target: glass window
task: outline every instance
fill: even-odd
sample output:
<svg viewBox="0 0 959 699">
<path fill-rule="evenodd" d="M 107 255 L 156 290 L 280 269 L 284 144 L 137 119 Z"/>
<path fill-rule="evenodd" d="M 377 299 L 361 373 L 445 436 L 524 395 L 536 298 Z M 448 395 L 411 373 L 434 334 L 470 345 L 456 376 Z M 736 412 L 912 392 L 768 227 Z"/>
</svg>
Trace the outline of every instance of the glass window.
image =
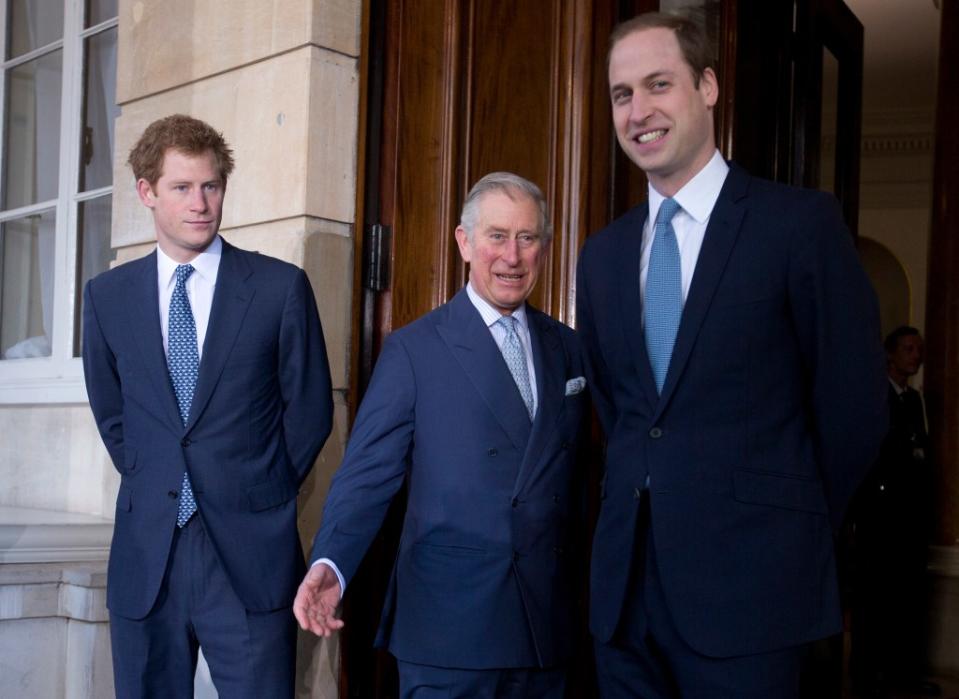
<svg viewBox="0 0 959 699">
<path fill-rule="evenodd" d="M 9 0 L 8 23 L 9 48 L 4 54 L 6 58 L 14 58 L 63 38 L 64 0 Z"/>
<path fill-rule="evenodd" d="M 107 195 L 79 203 L 77 230 L 78 281 L 74 303 L 75 312 L 74 333 L 75 337 L 73 351 L 74 356 L 80 356 L 81 339 L 82 297 L 83 288 L 90 279 L 108 268 L 116 258 L 116 252 L 111 246 L 111 217 L 112 195 Z"/>
<path fill-rule="evenodd" d="M 2 260 L 0 271 L 0 352 L 5 360 L 50 356 L 53 324 L 55 233 L 55 215 L 52 210 L 5 222 L 0 228 L 0 253 Z"/>
<path fill-rule="evenodd" d="M 4 184 L 3 209 L 11 209 L 56 198 L 60 155 L 59 146 L 62 80 L 62 50 L 57 50 L 6 70 L 7 98 L 4 113 L 5 137 L 3 162 Z"/>
<path fill-rule="evenodd" d="M 114 123 L 120 112 L 115 97 L 117 44 L 117 28 L 115 27 L 86 39 L 85 56 L 84 112 L 81 136 L 80 192 L 112 185 L 112 160 L 114 136 Z"/>
<path fill-rule="evenodd" d="M 79 356 L 83 287 L 90 278 L 109 268 L 116 256 L 111 247 L 112 177 L 115 123 L 120 111 L 116 105 L 117 43 L 117 0 L 0 0 L 0 19 L 7 32 L 0 32 L 0 279 L 0 402 L 75 402 L 85 400 Z"/>
<path fill-rule="evenodd" d="M 84 27 L 92 27 L 117 16 L 118 12 L 118 4 L 117 0 L 87 0 L 87 13 L 86 11 L 87 21 Z"/>
</svg>

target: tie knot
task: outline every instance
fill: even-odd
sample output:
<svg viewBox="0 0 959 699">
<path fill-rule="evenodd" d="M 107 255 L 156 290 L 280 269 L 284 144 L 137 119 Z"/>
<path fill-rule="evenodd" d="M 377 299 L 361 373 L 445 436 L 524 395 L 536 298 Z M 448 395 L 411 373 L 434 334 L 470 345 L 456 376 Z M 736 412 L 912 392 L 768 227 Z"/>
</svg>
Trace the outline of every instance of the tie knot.
<svg viewBox="0 0 959 699">
<path fill-rule="evenodd" d="M 176 283 L 181 285 L 186 283 L 187 280 L 194 271 L 193 265 L 186 264 L 184 265 L 178 265 L 175 271 Z"/>
<path fill-rule="evenodd" d="M 504 315 L 497 320 L 497 324 L 501 325 L 508 334 L 516 332 L 517 319 L 511 315 Z"/>
<path fill-rule="evenodd" d="M 667 198 L 662 203 L 659 210 L 657 218 L 657 223 L 669 223 L 677 212 L 681 207 L 673 198 Z"/>
</svg>

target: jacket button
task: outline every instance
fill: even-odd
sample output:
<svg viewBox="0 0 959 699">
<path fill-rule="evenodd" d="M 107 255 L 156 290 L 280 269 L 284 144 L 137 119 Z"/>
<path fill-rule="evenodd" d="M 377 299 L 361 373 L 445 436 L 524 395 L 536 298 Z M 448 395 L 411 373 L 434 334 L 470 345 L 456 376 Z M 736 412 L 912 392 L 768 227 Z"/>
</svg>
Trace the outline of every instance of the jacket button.
<svg viewBox="0 0 959 699">
<path fill-rule="evenodd" d="M 653 439 L 658 439 L 662 437 L 663 433 L 662 429 L 658 427 L 655 427 L 649 430 L 649 436 Z"/>
<path fill-rule="evenodd" d="M 498 452 L 495 448 L 490 448 L 488 451 L 488 456 L 492 457 L 496 456 Z"/>
<path fill-rule="evenodd" d="M 518 508 L 519 502 L 517 498 L 513 498 L 511 501 L 511 505 L 513 509 L 514 509 Z"/>
<path fill-rule="evenodd" d="M 557 504 L 560 502 L 560 496 L 558 495 L 554 495 L 553 497 L 553 501 L 556 505 Z"/>
<path fill-rule="evenodd" d="M 178 491 L 174 490 L 172 490 L 168 492 L 168 496 L 173 499 L 176 499 L 178 496 Z"/>
<path fill-rule="evenodd" d="M 634 488 L 634 499 L 638 500 L 641 499 L 642 495 L 642 491 L 637 487 L 638 488 Z"/>
<path fill-rule="evenodd" d="M 188 438 L 183 438 L 181 441 L 181 446 L 183 447 L 187 447 L 191 445 L 191 440 Z"/>
</svg>

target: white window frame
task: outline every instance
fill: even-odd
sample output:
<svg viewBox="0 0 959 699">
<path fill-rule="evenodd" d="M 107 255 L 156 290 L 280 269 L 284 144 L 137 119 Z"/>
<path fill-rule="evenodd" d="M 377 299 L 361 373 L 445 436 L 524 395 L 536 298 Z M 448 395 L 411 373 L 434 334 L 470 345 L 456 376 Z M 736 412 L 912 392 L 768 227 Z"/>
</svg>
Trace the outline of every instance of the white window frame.
<svg viewBox="0 0 959 699">
<path fill-rule="evenodd" d="M 0 223 L 48 210 L 55 211 L 54 298 L 50 357 L 0 359 L 0 405 L 65 403 L 87 403 L 81 358 L 73 356 L 75 328 L 75 304 L 79 302 L 77 291 L 77 214 L 81 202 L 112 193 L 113 185 L 79 193 L 81 131 L 83 127 L 84 40 L 119 25 L 116 17 L 83 29 L 85 0 L 63 0 L 64 17 L 62 38 L 8 61 L 3 59 L 6 55 L 8 0 L 0 0 L 0 134 L 4 133 L 7 70 L 58 48 L 62 49 L 62 68 L 59 165 L 57 198 L 0 213 Z M 3 162 L 5 139 L 0 136 L 0 168 Z"/>
</svg>

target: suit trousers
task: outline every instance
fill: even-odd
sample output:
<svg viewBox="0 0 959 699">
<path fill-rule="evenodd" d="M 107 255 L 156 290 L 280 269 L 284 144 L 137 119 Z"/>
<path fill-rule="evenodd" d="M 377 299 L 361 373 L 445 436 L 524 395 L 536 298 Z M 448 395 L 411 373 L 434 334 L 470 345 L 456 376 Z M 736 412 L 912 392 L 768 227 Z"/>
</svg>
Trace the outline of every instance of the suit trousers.
<svg viewBox="0 0 959 699">
<path fill-rule="evenodd" d="M 705 656 L 695 651 L 682 637 L 675 625 L 665 601 L 652 535 L 648 492 L 644 491 L 641 500 L 627 598 L 617 629 L 610 643 L 595 642 L 598 685 L 602 699 L 679 699 L 799 699 L 800 669 L 805 649 L 801 646 L 763 654 L 723 658 Z"/>
<path fill-rule="evenodd" d="M 192 697 L 198 650 L 201 646 L 219 697 L 281 698 L 293 696 L 296 632 L 291 607 L 260 614 L 249 612 L 236 595 L 207 535 L 200 515 L 195 515 L 185 526 L 175 532 L 165 576 L 155 605 L 144 619 L 130 619 L 111 613 L 111 630 L 116 696 L 121 699 L 148 697 L 178 698 Z"/>
<path fill-rule="evenodd" d="M 470 669 L 445 668 L 398 661 L 400 699 L 564 699 L 566 668 L 540 668 Z"/>
</svg>

